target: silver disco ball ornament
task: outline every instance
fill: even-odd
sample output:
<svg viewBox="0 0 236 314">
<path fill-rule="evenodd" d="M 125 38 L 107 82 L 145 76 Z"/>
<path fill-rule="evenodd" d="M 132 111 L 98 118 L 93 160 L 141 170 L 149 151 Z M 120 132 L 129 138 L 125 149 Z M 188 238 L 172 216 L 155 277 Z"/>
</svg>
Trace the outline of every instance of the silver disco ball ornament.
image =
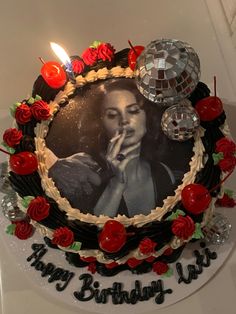
<svg viewBox="0 0 236 314">
<path fill-rule="evenodd" d="M 135 75 L 137 87 L 142 94 L 151 101 L 157 103 L 171 105 L 177 103 L 192 93 L 199 81 L 200 75 L 200 62 L 197 54 L 189 44 L 175 39 L 162 39 L 160 40 L 152 41 L 145 49 L 136 61 Z"/>
<path fill-rule="evenodd" d="M 166 136 L 172 140 L 179 141 L 185 141 L 191 138 L 200 124 L 200 120 L 198 114 L 194 108 L 193 108 L 188 100 L 184 100 L 176 105 L 174 105 L 166 109 L 162 116 L 161 122 L 161 126 L 163 131 Z"/>
<path fill-rule="evenodd" d="M 226 217 L 219 213 L 215 213 L 210 221 L 202 230 L 205 237 L 206 242 L 213 244 L 221 244 L 226 243 L 224 242 L 228 240 L 230 233 L 231 229 L 231 225 Z"/>
<path fill-rule="evenodd" d="M 20 210 L 18 206 L 17 205 L 17 197 L 15 192 L 11 192 L 11 193 L 4 195 L 4 196 L 1 202 L 2 210 L 5 217 L 12 222 L 22 220 L 26 217 L 26 214 Z"/>
</svg>

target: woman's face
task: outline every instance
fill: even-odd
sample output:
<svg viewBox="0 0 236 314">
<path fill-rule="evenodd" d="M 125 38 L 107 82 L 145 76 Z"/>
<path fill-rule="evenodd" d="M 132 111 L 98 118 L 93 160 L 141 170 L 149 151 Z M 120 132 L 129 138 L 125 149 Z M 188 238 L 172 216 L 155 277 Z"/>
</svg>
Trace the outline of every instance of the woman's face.
<svg viewBox="0 0 236 314">
<path fill-rule="evenodd" d="M 102 121 L 108 137 L 110 139 L 119 133 L 121 133 L 125 130 L 126 134 L 122 147 L 133 145 L 139 143 L 142 139 L 146 132 L 146 115 L 144 111 L 137 102 L 136 98 L 131 91 L 123 90 L 116 90 L 118 91 L 113 91 L 105 95 L 105 99 L 102 105 Z"/>
</svg>

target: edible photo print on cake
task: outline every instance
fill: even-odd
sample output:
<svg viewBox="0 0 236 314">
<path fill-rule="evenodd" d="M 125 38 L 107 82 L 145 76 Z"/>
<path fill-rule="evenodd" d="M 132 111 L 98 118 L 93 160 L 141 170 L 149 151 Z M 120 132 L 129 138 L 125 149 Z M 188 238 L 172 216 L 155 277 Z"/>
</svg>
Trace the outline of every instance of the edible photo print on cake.
<svg viewBox="0 0 236 314">
<path fill-rule="evenodd" d="M 179 142 L 168 139 L 164 134 L 161 128 L 161 117 L 167 107 L 154 104 L 143 96 L 137 88 L 134 79 L 120 78 L 114 78 L 88 84 L 78 89 L 76 95 L 65 104 L 55 116 L 46 139 L 47 151 L 47 166 L 49 170 L 49 174 L 60 191 L 62 196 L 68 199 L 72 207 L 77 208 L 83 213 L 113 217 L 119 214 L 131 217 L 140 214 L 148 215 L 155 208 L 163 205 L 163 200 L 170 195 L 174 195 L 174 191 L 181 182 L 184 174 L 189 171 L 189 163 L 193 154 L 193 140 Z"/>
</svg>

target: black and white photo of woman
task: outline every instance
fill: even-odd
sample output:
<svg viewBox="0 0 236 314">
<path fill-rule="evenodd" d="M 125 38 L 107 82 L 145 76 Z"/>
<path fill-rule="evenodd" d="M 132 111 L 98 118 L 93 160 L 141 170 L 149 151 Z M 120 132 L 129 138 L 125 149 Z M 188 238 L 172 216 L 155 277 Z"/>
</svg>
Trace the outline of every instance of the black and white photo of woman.
<svg viewBox="0 0 236 314">
<path fill-rule="evenodd" d="M 119 78 L 105 80 L 91 84 L 78 91 L 78 95 L 64 108 L 59 112 L 64 118 L 55 117 L 54 129 L 50 130 L 47 140 L 47 146 L 49 150 L 50 161 L 48 163 L 49 173 L 62 195 L 68 199 L 72 206 L 79 209 L 84 213 L 114 217 L 120 214 L 129 217 L 139 214 L 147 215 L 156 207 L 162 205 L 165 198 L 169 195 L 173 195 L 174 191 L 181 180 L 185 171 L 186 165 L 179 170 L 171 167 L 160 159 L 163 151 L 169 149 L 169 153 L 173 152 L 173 148 L 164 145 L 164 141 L 160 141 L 160 136 L 164 137 L 160 129 L 160 121 L 163 108 L 160 110 L 157 105 L 150 102 L 140 94 L 133 79 Z M 63 145 L 59 145 L 59 151 L 53 147 L 61 138 L 72 146 L 72 150 L 67 152 L 69 156 L 63 157 L 63 149 L 67 151 Z M 67 115 L 71 111 L 79 111 L 78 116 L 71 114 L 69 122 L 70 127 L 63 126 L 67 106 L 69 105 Z M 61 129 L 64 134 L 58 134 L 56 118 Z M 68 135 L 73 124 L 74 135 Z M 78 137 L 75 131 L 78 130 Z"/>
</svg>

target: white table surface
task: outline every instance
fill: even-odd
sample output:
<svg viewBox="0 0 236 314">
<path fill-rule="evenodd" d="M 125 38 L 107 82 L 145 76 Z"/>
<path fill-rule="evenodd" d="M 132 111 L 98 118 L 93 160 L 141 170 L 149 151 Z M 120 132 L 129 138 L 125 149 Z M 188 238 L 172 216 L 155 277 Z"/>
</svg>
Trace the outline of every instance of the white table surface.
<svg viewBox="0 0 236 314">
<path fill-rule="evenodd" d="M 160 37 L 177 38 L 190 42 L 200 55 L 202 70 L 202 80 L 212 87 L 213 75 L 218 76 L 217 84 L 218 95 L 224 98 L 228 104 L 225 109 L 228 114 L 229 123 L 236 139 L 236 125 L 235 120 L 236 114 L 235 91 L 234 69 L 235 65 L 234 51 L 232 51 L 222 13 L 219 9 L 221 0 L 147 0 L 93 1 L 67 0 L 47 1 L 9 0 L 0 2 L 0 40 L 3 45 L 0 54 L 1 67 L 0 76 L 0 134 L 12 124 L 7 110 L 12 103 L 26 97 L 40 68 L 36 60 L 39 55 L 48 60 L 53 56 L 47 47 L 50 40 L 66 44 L 72 52 L 83 51 L 93 40 L 98 39 L 108 41 L 114 44 L 118 50 L 126 45 L 127 39 L 131 39 L 136 44 L 146 44 L 150 41 Z M 57 314 L 84 314 L 89 313 L 79 309 L 75 311 L 60 303 L 50 300 L 25 277 L 19 270 L 12 255 L 8 253 L 0 241 L 0 314 L 40 314 L 44 313 Z M 161 314 L 180 314 L 184 313 L 199 314 L 236 314 L 236 250 L 234 249 L 220 270 L 201 289 L 185 299 L 166 308 L 157 310 Z M 227 182 L 226 186 L 236 190 L 236 175 Z M 230 215 L 236 215 L 236 209 L 228 209 Z M 4 156 L 0 154 L 0 161 L 6 160 Z M 147 314 L 157 313 L 157 311 L 150 312 L 147 308 Z M 217 22 L 214 26 L 214 18 Z M 210 11 L 208 5 L 213 9 Z"/>
</svg>

